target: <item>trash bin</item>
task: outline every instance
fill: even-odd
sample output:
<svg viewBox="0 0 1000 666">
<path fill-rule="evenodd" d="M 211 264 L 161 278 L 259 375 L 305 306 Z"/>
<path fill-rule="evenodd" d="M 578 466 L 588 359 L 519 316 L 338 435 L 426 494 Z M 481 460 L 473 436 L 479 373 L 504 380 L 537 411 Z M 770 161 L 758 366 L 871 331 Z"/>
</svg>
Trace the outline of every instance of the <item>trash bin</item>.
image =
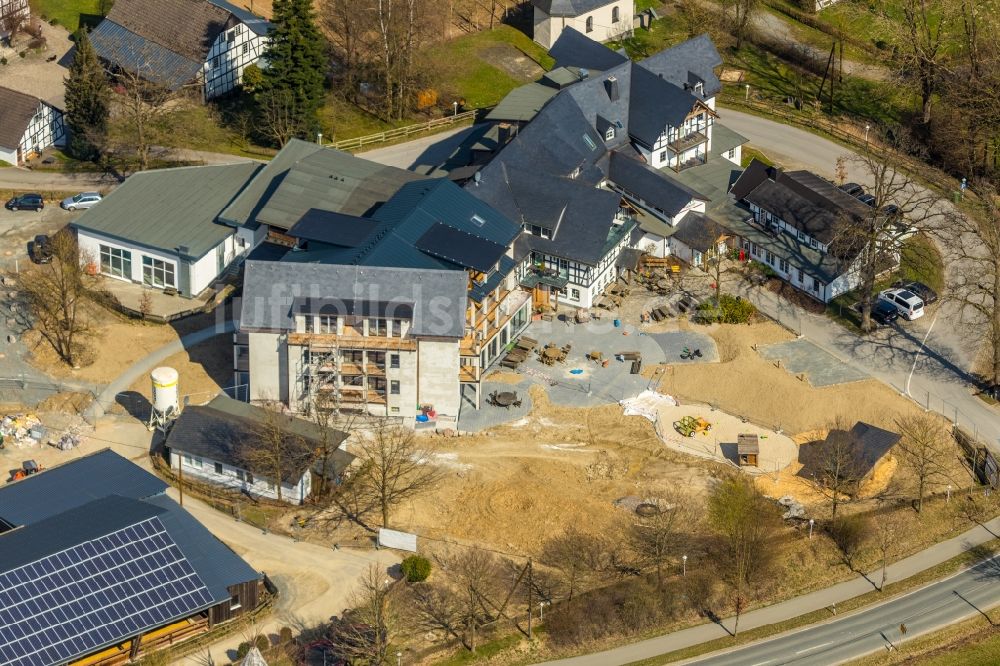
<svg viewBox="0 0 1000 666">
<path fill-rule="evenodd" d="M 619 319 L 614 319 L 613 323 L 614 327 L 616 327 L 617 328 L 621 326 L 621 320 Z"/>
</svg>

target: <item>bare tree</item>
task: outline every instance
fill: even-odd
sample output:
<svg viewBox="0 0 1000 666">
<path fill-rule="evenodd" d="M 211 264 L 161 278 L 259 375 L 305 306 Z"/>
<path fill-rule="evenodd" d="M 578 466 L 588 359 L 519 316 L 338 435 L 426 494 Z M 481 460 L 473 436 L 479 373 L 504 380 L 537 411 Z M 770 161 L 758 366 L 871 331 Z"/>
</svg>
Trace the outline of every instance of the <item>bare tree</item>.
<svg viewBox="0 0 1000 666">
<path fill-rule="evenodd" d="M 116 148 L 128 150 L 134 154 L 138 170 L 149 169 L 151 148 L 169 136 L 169 118 L 182 94 L 156 82 L 157 72 L 151 57 L 123 53 L 122 58 L 112 58 L 119 62 L 141 62 L 135 69 L 119 67 L 108 73 L 114 83 L 113 88 L 118 94 L 114 96 L 107 140 Z"/>
<path fill-rule="evenodd" d="M 925 413 L 910 415 L 897 419 L 896 423 L 902 436 L 897 448 L 902 464 L 911 471 L 916 478 L 917 483 L 915 508 L 918 513 L 922 510 L 922 505 L 927 485 L 933 482 L 948 479 L 947 459 L 955 452 L 954 440 L 944 427 L 940 417 L 934 414 Z"/>
<path fill-rule="evenodd" d="M 259 130 L 266 136 L 280 146 L 284 145 L 301 132 L 300 115 L 296 108 L 296 102 L 293 95 L 288 90 L 268 88 L 258 92 L 255 99 L 258 110 Z"/>
<path fill-rule="evenodd" d="M 22 27 L 27 20 L 29 14 L 25 11 L 26 3 L 23 7 L 16 1 L 14 2 L 0 2 L 0 33 L 6 33 L 8 42 L 12 45 L 14 36 Z"/>
<path fill-rule="evenodd" d="M 243 441 L 240 455 L 247 468 L 264 476 L 275 485 L 278 500 L 282 500 L 283 484 L 287 482 L 295 482 L 292 472 L 296 470 L 307 469 L 314 455 L 303 436 L 296 431 L 295 418 L 281 412 L 283 406 L 279 401 L 266 402 L 264 416 L 255 437 Z"/>
<path fill-rule="evenodd" d="M 738 633 L 740 617 L 749 597 L 757 586 L 762 583 L 771 568 L 774 553 L 773 538 L 777 529 L 777 516 L 774 506 L 757 489 L 752 480 L 742 475 L 732 475 L 719 483 L 709 496 L 708 509 L 709 521 L 721 539 L 717 563 L 719 577 L 726 583 L 732 592 L 735 610 L 734 639 Z"/>
<path fill-rule="evenodd" d="M 337 409 L 318 409 L 314 406 L 310 412 L 312 422 L 318 426 L 320 439 L 315 444 L 316 461 L 315 465 L 318 478 L 318 485 L 314 490 L 319 495 L 325 495 L 330 491 L 329 482 L 331 476 L 336 469 L 336 463 L 335 458 L 350 433 L 354 432 L 363 420 L 359 415 Z"/>
<path fill-rule="evenodd" d="M 976 209 L 972 215 L 954 215 L 953 223 L 954 236 L 949 240 L 950 264 L 952 271 L 950 295 L 957 303 L 959 311 L 959 323 L 975 336 L 984 341 L 987 347 L 989 366 L 987 380 L 990 385 L 1000 384 L 1000 303 L 997 296 L 1000 292 L 1000 204 L 995 186 L 984 180 L 976 180 L 970 188 L 977 197 L 969 199 Z"/>
<path fill-rule="evenodd" d="M 869 192 L 875 199 L 873 205 L 861 215 L 850 214 L 837 223 L 831 251 L 853 262 L 850 271 L 857 279 L 860 303 L 862 331 L 872 330 L 871 310 L 876 299 L 875 286 L 878 276 L 899 264 L 902 242 L 915 233 L 937 233 L 936 225 L 942 218 L 939 198 L 930 190 L 916 183 L 905 169 L 908 153 L 917 151 L 917 146 L 899 130 L 893 132 L 884 127 L 873 130 L 874 137 L 854 159 L 871 185 Z"/>
<path fill-rule="evenodd" d="M 630 544 L 641 565 L 655 568 L 658 589 L 663 590 L 663 567 L 669 562 L 682 554 L 691 534 L 695 531 L 699 517 L 692 499 L 679 494 L 671 493 L 660 502 L 658 513 L 643 518 L 632 525 L 628 534 Z"/>
<path fill-rule="evenodd" d="M 886 4 L 880 12 L 880 22 L 889 36 L 896 62 L 897 70 L 902 78 L 915 80 L 921 100 L 922 123 L 930 123 L 932 103 L 937 92 L 949 53 L 948 42 L 953 25 L 954 7 L 952 0 L 902 0 L 889 8 Z"/>
<path fill-rule="evenodd" d="M 900 539 L 906 530 L 906 522 L 899 512 L 889 511 L 875 517 L 873 521 L 873 540 L 876 551 L 880 557 L 881 567 L 881 580 L 878 586 L 879 591 L 883 590 L 887 580 L 887 566 L 889 558 L 893 557 L 897 551 Z"/>
<path fill-rule="evenodd" d="M 379 422 L 366 432 L 359 433 L 358 440 L 352 451 L 360 464 L 359 470 L 355 473 L 354 480 L 362 491 L 366 493 L 380 512 L 383 526 L 389 527 L 390 512 L 396 505 L 430 489 L 442 478 L 442 472 L 434 465 L 431 451 L 421 446 L 414 432 L 408 428 L 385 422 Z"/>
<path fill-rule="evenodd" d="M 351 609 L 331 627 L 333 653 L 346 663 L 361 663 L 379 666 L 393 662 L 391 647 L 398 635 L 401 626 L 398 602 L 398 594 L 381 569 L 373 564 L 363 573 L 356 590 L 350 598 Z"/>
<path fill-rule="evenodd" d="M 559 571 L 560 594 L 571 600 L 597 576 L 612 569 L 613 544 L 606 538 L 571 527 L 564 533 L 548 541 L 545 546 L 539 561 Z M 550 592 L 547 596 L 555 596 Z"/>
<path fill-rule="evenodd" d="M 736 41 L 736 48 L 739 49 L 749 34 L 756 16 L 759 10 L 760 0 L 721 0 L 720 3 L 723 21 L 725 26 L 732 34 Z"/>
<path fill-rule="evenodd" d="M 860 446 L 845 425 L 841 423 L 831 429 L 825 441 L 813 444 L 810 447 L 817 447 L 809 454 L 815 457 L 815 480 L 820 490 L 829 499 L 831 511 L 831 521 L 836 521 L 838 509 L 843 502 L 857 493 L 862 474 L 859 465 Z"/>
<path fill-rule="evenodd" d="M 26 302 L 31 327 L 37 330 L 67 364 L 74 366 L 78 363 L 84 340 L 91 330 L 82 309 L 87 295 L 84 283 L 85 265 L 90 261 L 88 257 L 81 257 L 76 240 L 72 233 L 63 231 L 51 237 L 51 261 L 24 275 L 20 282 Z"/>
<path fill-rule="evenodd" d="M 863 514 L 855 514 L 840 517 L 830 524 L 830 534 L 842 553 L 846 564 L 853 569 L 855 558 L 869 539 L 872 532 L 871 522 Z"/>
</svg>

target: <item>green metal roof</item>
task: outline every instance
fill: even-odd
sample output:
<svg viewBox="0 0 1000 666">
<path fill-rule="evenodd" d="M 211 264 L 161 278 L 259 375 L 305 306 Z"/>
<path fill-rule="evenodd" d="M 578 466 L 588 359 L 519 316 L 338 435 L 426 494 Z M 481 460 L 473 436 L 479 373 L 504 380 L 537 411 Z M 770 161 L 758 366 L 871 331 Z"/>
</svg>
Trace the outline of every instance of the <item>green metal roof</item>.
<svg viewBox="0 0 1000 666">
<path fill-rule="evenodd" d="M 192 259 L 200 258 L 234 232 L 231 228 L 216 222 L 218 213 L 228 205 L 262 167 L 259 163 L 249 162 L 229 165 L 185 167 L 135 173 L 96 206 L 84 213 L 73 225 L 77 229 L 97 233 Z"/>
<path fill-rule="evenodd" d="M 321 145 L 296 139 L 291 139 L 253 179 L 250 183 L 222 212 L 219 216 L 220 221 L 237 226 L 256 227 L 256 214 L 267 200 L 266 195 L 277 188 L 286 172 L 297 162 L 321 150 Z"/>
<path fill-rule="evenodd" d="M 557 89 L 537 83 L 529 83 L 513 90 L 504 97 L 486 116 L 486 120 L 495 121 L 511 121 L 526 122 L 532 120 L 549 99 L 557 93 Z"/>
</svg>

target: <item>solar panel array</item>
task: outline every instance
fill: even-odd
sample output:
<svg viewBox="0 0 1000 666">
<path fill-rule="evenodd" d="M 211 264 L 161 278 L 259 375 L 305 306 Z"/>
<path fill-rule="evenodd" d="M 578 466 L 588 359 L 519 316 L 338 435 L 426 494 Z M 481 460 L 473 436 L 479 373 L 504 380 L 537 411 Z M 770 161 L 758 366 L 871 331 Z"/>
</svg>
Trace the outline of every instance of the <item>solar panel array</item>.
<svg viewBox="0 0 1000 666">
<path fill-rule="evenodd" d="M 131 526 L 0 574 L 0 664 L 12 666 L 47 666 L 64 662 L 135 635 L 140 632 L 186 616 L 210 605 L 213 600 L 205 585 L 157 518 L 153 517 Z"/>
</svg>

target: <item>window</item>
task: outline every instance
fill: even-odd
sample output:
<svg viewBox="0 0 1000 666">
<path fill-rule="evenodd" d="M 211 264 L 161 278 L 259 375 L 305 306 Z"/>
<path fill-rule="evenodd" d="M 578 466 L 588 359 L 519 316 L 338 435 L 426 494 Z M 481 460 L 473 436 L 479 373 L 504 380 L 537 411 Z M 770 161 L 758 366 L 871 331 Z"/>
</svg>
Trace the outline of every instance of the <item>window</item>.
<svg viewBox="0 0 1000 666">
<path fill-rule="evenodd" d="M 244 55 L 248 54 L 249 50 L 249 44 L 245 42 L 242 46 L 242 55 Z"/>
<path fill-rule="evenodd" d="M 483 226 L 486 220 L 477 214 L 472 214 L 471 221 L 477 226 Z"/>
<path fill-rule="evenodd" d="M 390 381 L 390 393 L 393 395 L 400 395 L 400 382 L 396 380 Z"/>
<path fill-rule="evenodd" d="M 385 337 L 388 335 L 388 329 L 387 320 L 382 319 L 370 318 L 368 324 L 368 335 L 372 336 Z"/>
<path fill-rule="evenodd" d="M 184 464 L 190 467 L 197 469 L 201 469 L 203 466 L 203 462 L 201 458 L 189 455 L 190 454 L 184 454 Z"/>
<path fill-rule="evenodd" d="M 592 17 L 587 17 L 585 25 L 585 30 L 587 34 L 593 32 L 594 22 Z"/>
<path fill-rule="evenodd" d="M 806 236 L 803 231 L 798 231 L 797 236 L 798 234 L 798 240 L 802 242 L 806 242 Z"/>
<path fill-rule="evenodd" d="M 220 67 L 221 61 L 221 57 L 217 56 L 213 58 L 211 67 L 213 68 L 211 69 L 217 69 Z"/>
<path fill-rule="evenodd" d="M 231 44 L 235 42 L 236 34 L 236 30 L 232 30 L 227 33 L 227 43 Z"/>
<path fill-rule="evenodd" d="M 799 268 L 797 272 L 798 276 L 798 280 L 801 284 L 802 283 L 804 282 L 804 278 L 803 271 Z"/>
<path fill-rule="evenodd" d="M 320 333 L 336 333 L 336 317 L 329 315 L 320 315 L 316 317 L 316 330 Z"/>
<path fill-rule="evenodd" d="M 400 368 L 400 354 L 390 354 L 390 368 Z"/>
<path fill-rule="evenodd" d="M 239 595 L 232 595 L 230 602 L 230 610 L 236 610 L 241 608 L 241 604 Z"/>
<path fill-rule="evenodd" d="M 144 255 L 142 258 L 143 272 L 143 281 L 145 284 L 157 287 L 176 287 L 175 272 L 175 266 L 172 262 L 168 262 Z"/>
<path fill-rule="evenodd" d="M 609 127 L 606 132 L 605 137 L 607 141 L 614 139 L 615 133 L 615 128 L 613 127 Z"/>
<path fill-rule="evenodd" d="M 779 263 L 779 267 L 780 271 L 784 273 L 788 273 L 788 267 L 789 269 L 788 263 L 785 259 L 780 259 Z"/>
<path fill-rule="evenodd" d="M 809 242 L 809 243 L 812 248 L 817 248 L 818 244 L 816 240 L 810 237 Z"/>
<path fill-rule="evenodd" d="M 611 23 L 618 23 L 620 20 L 620 12 L 619 7 L 616 6 L 612 8 L 612 12 Z"/>
<path fill-rule="evenodd" d="M 667 160 L 667 153 L 666 151 L 661 151 L 659 158 L 660 163 L 668 161 Z"/>
<path fill-rule="evenodd" d="M 224 472 L 223 465 L 220 463 L 216 462 L 214 465 L 214 469 L 216 474 L 222 475 Z"/>
<path fill-rule="evenodd" d="M 820 288 L 820 284 L 818 280 L 815 278 L 813 278 L 813 282 L 812 289 L 813 291 L 818 292 Z"/>
<path fill-rule="evenodd" d="M 585 133 L 582 138 L 587 147 L 592 151 L 596 150 L 597 146 L 596 144 L 590 136 Z"/>
<path fill-rule="evenodd" d="M 580 296 L 580 292 L 579 289 L 574 288 L 570 288 L 570 296 L 571 300 L 579 300 Z"/>
<path fill-rule="evenodd" d="M 241 481 L 245 481 L 245 475 L 243 471 L 241 470 L 236 470 L 236 474 L 237 478 Z"/>
<path fill-rule="evenodd" d="M 735 159 L 735 148 L 729 150 L 726 155 L 728 159 Z"/>
<path fill-rule="evenodd" d="M 129 251 L 104 245 L 100 245 L 101 273 L 125 279 L 131 279 L 132 274 L 131 259 L 131 252 Z"/>
<path fill-rule="evenodd" d="M 773 265 L 774 260 L 774 256 L 772 252 L 770 251 L 766 251 L 766 262 L 771 265 Z"/>
<path fill-rule="evenodd" d="M 252 485 L 254 483 L 254 479 L 253 475 L 249 472 L 246 472 L 245 477 L 246 482 L 248 485 Z"/>
</svg>

